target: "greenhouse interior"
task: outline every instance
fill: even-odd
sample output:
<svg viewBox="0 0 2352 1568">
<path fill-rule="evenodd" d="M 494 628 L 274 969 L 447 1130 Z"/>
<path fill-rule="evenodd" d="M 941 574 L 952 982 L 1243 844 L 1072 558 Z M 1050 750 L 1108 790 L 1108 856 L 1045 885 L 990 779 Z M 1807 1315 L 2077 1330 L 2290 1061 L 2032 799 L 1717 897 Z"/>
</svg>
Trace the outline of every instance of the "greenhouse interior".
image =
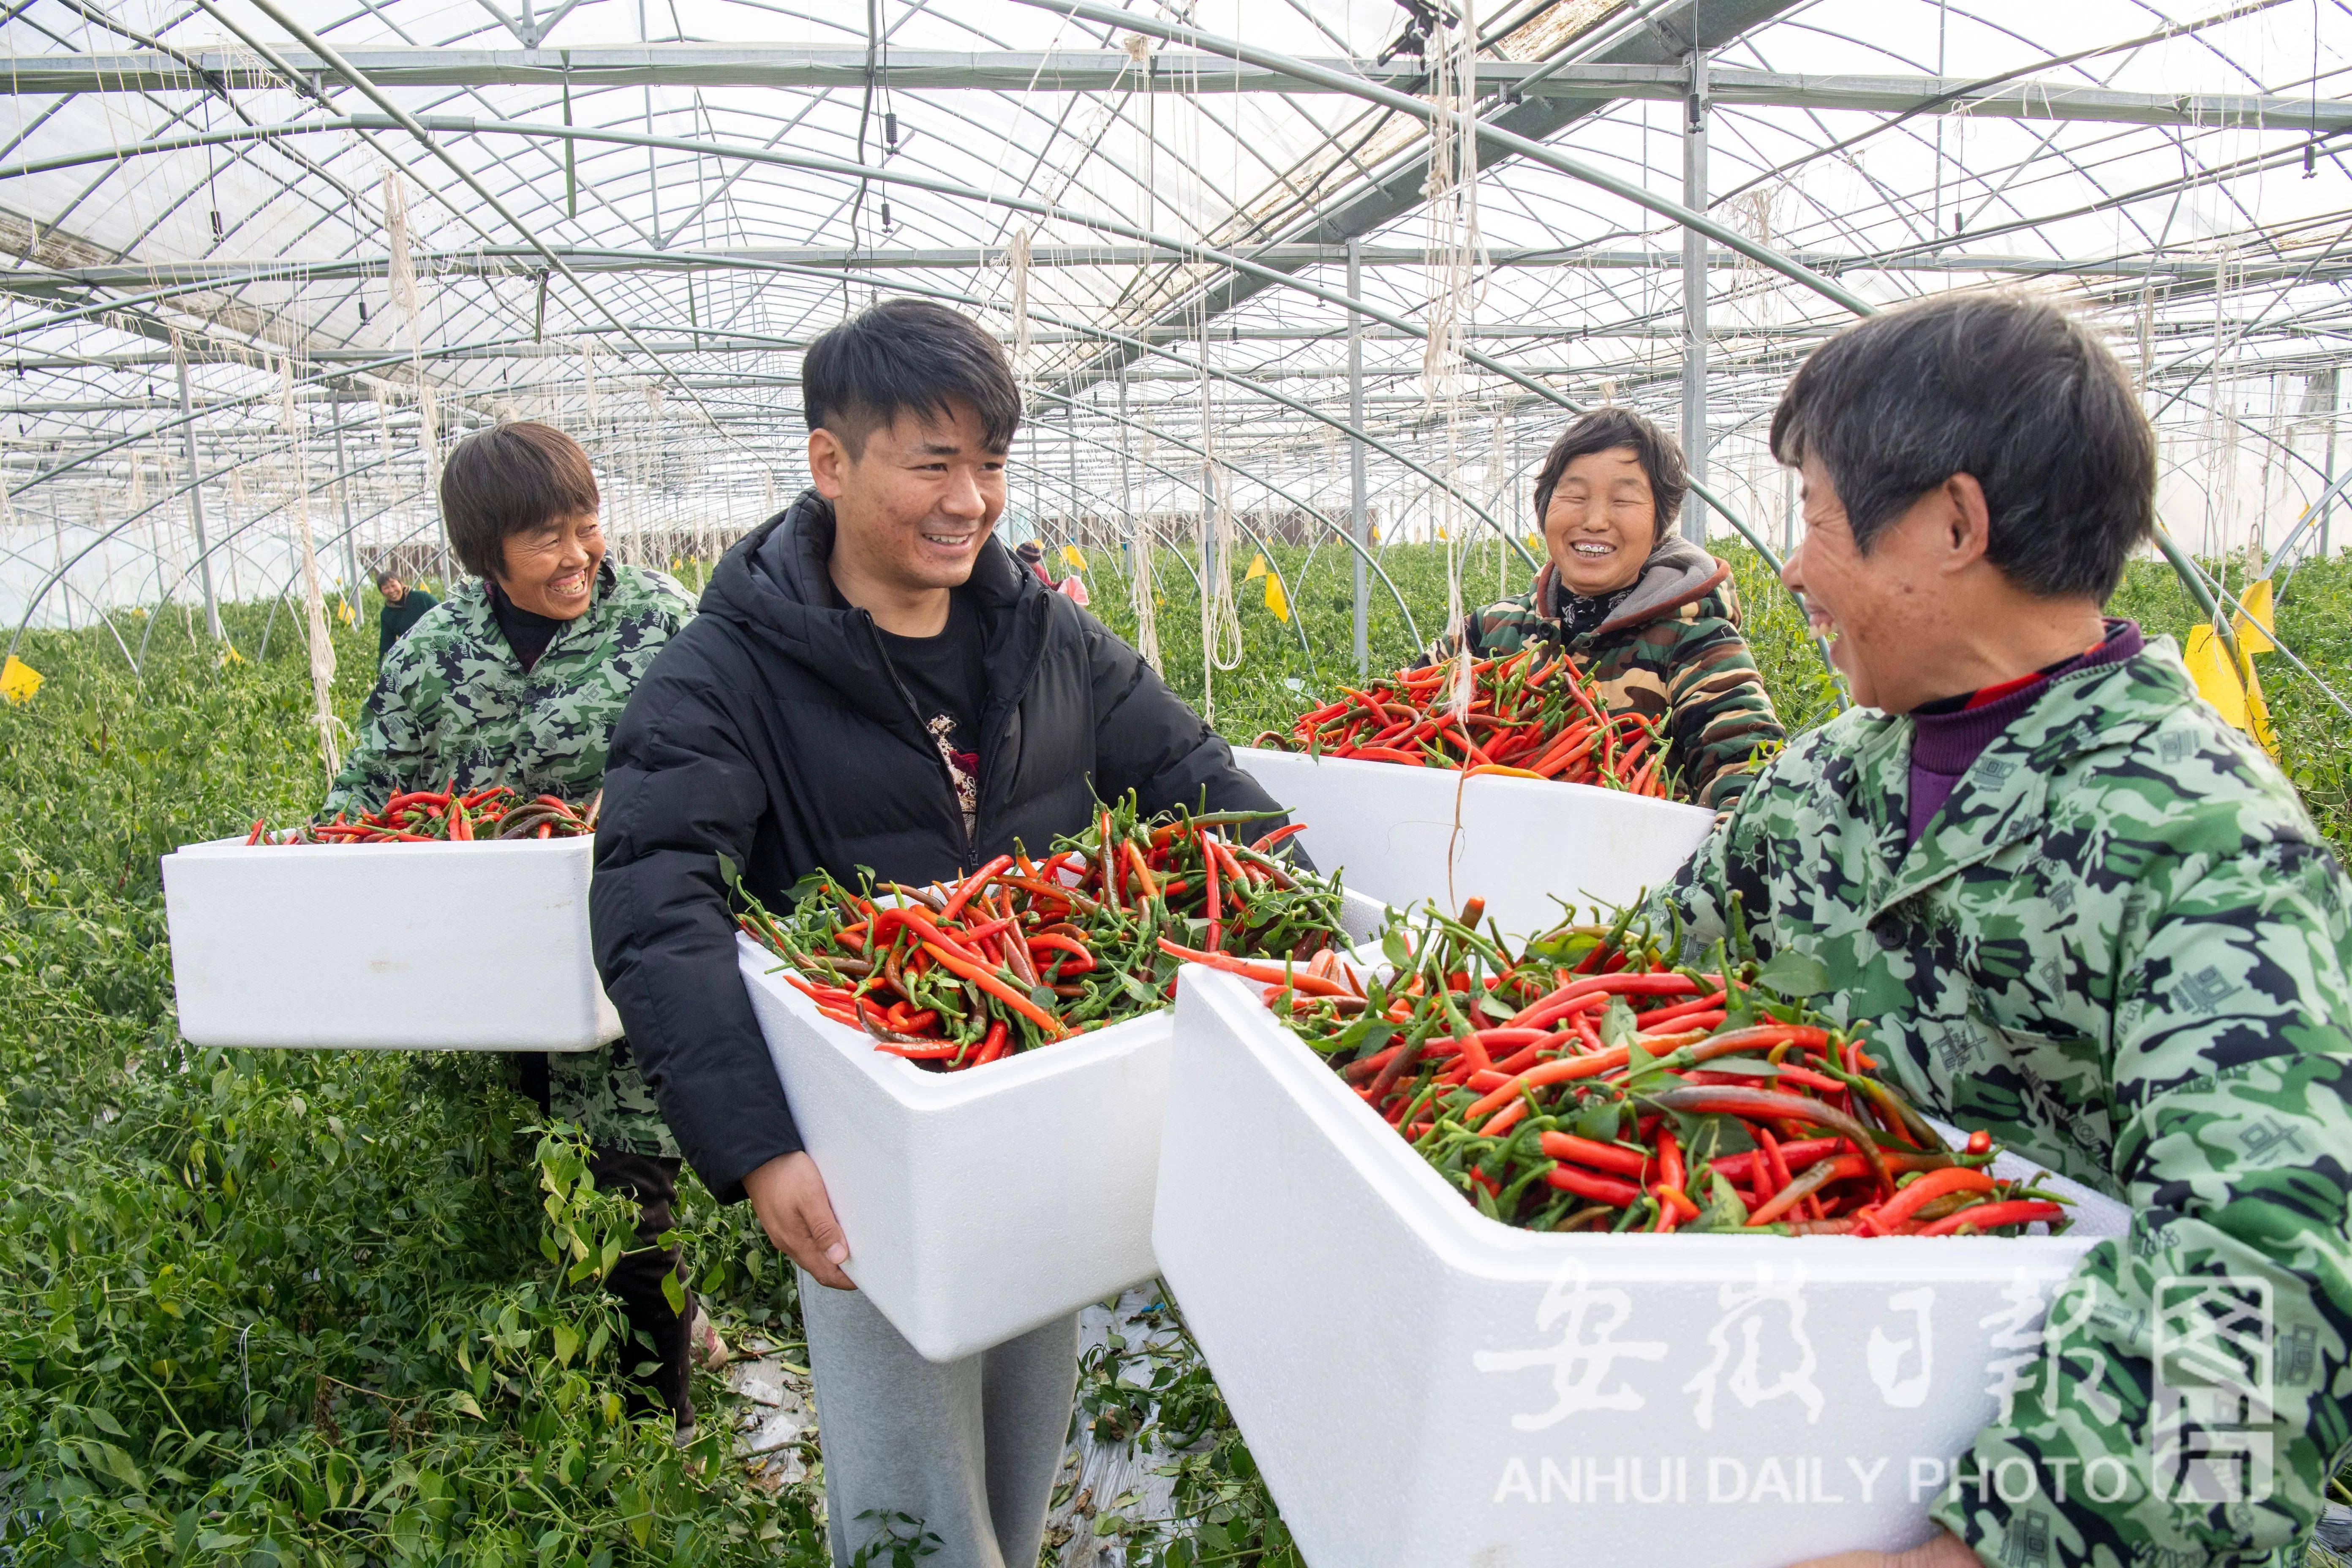
<svg viewBox="0 0 2352 1568">
<path fill-rule="evenodd" d="M 16 0 L 0 170 L 0 1563 L 788 1563 L 995 1568 L 1495 1568 L 1687 1552 L 1731 1568 L 2352 1562 L 2352 3 L 2331 0 Z M 872 603 L 846 562 L 871 440 L 963 420 L 984 562 L 1098 694 L 1084 739 L 1003 681 L 998 623 L 908 673 L 984 592 L 909 577 Z M 914 742 L 829 686 L 740 686 L 785 540 L 835 563 L 806 609 L 866 632 Z M 610 657 L 593 699 L 551 693 L 575 616 L 521 577 L 526 526 L 459 501 L 537 428 L 532 484 L 564 484 Z M 1947 310 L 2006 312 L 2075 346 L 2062 371 L 1982 357 L 1999 387 L 1838 382 Z M 770 792 L 732 838 L 656 825 L 667 736 L 705 709 L 735 789 Z M 1071 1412 L 1017 1483 L 999 1472 L 1002 1358 L 1067 1327 Z M 840 1292 L 755 1176 L 815 1156 L 860 1289 Z M 1643 538 L 1620 581 L 1574 554 L 1596 457 L 1628 469 Z M 720 1134 L 688 1085 L 733 1029 L 782 1131 Z M 1871 541 L 1950 504 L 1940 613 L 1856 585 L 1921 558 Z M 1931 722 L 2042 692 L 2042 750 L 1990 725 L 1920 805 Z M 870 818 L 914 766 L 960 839 L 896 870 Z M 2060 595 L 2016 574 L 2111 511 L 2128 520 Z M 688 883 L 724 972 L 661 992 Z M 1912 731 L 1885 801 L 1855 805 L 1858 736 Z M 2053 717 L 2064 688 L 2153 660 L 2182 718 L 2137 686 Z M 1002 369 L 1014 430 L 965 382 L 901 394 L 956 353 Z M 1149 1038 L 1117 1089 L 1041 1062 Z M 844 1300 L 908 1361 L 855 1384 Z M 1134 763 L 1140 704 L 1199 751 Z M 1014 793 L 1078 780 L 1067 821 Z M 2165 945 L 2193 906 L 2221 955 Z M 1983 841 L 1927 853 L 1969 804 Z M 1862 472 L 1902 504 L 1865 522 Z M 1989 794 L 2018 764 L 2051 795 Z M 934 677 L 971 700 L 927 721 Z"/>
</svg>

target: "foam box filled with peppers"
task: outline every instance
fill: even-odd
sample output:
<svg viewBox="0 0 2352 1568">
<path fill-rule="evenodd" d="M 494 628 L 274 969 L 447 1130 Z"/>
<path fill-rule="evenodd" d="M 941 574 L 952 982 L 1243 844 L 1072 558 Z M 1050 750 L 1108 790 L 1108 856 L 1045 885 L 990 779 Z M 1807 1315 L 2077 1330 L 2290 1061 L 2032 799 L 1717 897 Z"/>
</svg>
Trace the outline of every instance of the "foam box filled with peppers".
<svg viewBox="0 0 2352 1568">
<path fill-rule="evenodd" d="M 1588 785 L 1461 773 L 1255 749 L 1236 749 L 1237 763 L 1308 826 L 1301 841 L 1319 867 L 1344 869 L 1349 887 L 1391 905 L 1402 906 L 1478 889 L 1506 930 L 1532 933 L 1559 919 L 1560 899 L 1620 905 L 1668 880 L 1710 831 L 1713 815 L 1694 806 Z"/>
<path fill-rule="evenodd" d="M 1675 801 L 1654 725 L 1632 713 L 1608 717 L 1570 658 L 1523 653 L 1472 663 L 1467 704 L 1454 711 L 1454 664 L 1376 678 L 1300 716 L 1287 735 L 1268 731 L 1235 758 L 1261 784 L 1310 826 L 1303 843 L 1320 866 L 1346 868 L 1350 886 L 1397 907 L 1476 889 L 1507 930 L 1532 934 L 1558 920 L 1560 899 L 1622 906 L 1671 877 L 1711 827 L 1712 814 Z"/>
<path fill-rule="evenodd" d="M 562 807 L 477 792 L 487 818 L 480 839 L 451 838 L 445 791 L 441 814 L 402 815 L 401 825 L 344 835 L 325 823 L 184 847 L 162 860 L 180 1034 L 193 1045 L 227 1047 L 579 1052 L 613 1041 L 623 1032 L 593 965 L 588 911 L 593 805 Z M 471 937 L 497 932 L 495 952 L 485 952 Z M 517 837 L 492 837 L 509 815 Z"/>
<path fill-rule="evenodd" d="M 1153 891 L 1141 910 L 1127 844 L 1146 832 L 1126 810 L 1092 836 L 1059 841 L 1039 865 L 982 868 L 979 890 L 950 904 L 964 887 L 880 890 L 870 919 L 862 891 L 835 888 L 774 921 L 753 910 L 739 944 L 741 973 L 804 1142 L 823 1175 L 851 1255 L 844 1267 L 875 1307 L 928 1359 L 949 1362 L 997 1344 L 1157 1273 L 1150 1236 L 1173 1022 L 1166 994 L 1179 961 L 1161 946 L 1210 942 L 1197 852 L 1171 877 L 1164 844 L 1143 868 Z M 972 1008 L 968 1020 L 940 1019 L 889 987 L 861 988 L 876 970 L 869 939 L 879 923 L 893 970 L 943 930 L 955 944 L 908 984 L 919 996 Z M 1386 913 L 1369 899 L 1330 889 L 1311 919 L 1324 926 L 1321 945 L 1362 940 Z M 1295 936 L 1251 919 L 1249 901 L 1278 891 L 1259 881 L 1239 899 L 1223 888 L 1216 941 L 1250 951 Z M 1003 998 L 1007 991 L 1035 1007 L 1042 986 L 1053 1017 L 1072 1014 L 1076 1030 L 1053 1039 Z M 1098 839 L 1112 838 L 1125 903 L 1106 911 Z M 1025 932 L 1021 973 L 1001 938 L 1015 923 Z M 1116 1022 L 1074 1016 L 1108 999 Z M 849 924 L 828 930 L 827 907 Z"/>
<path fill-rule="evenodd" d="M 1661 1109 L 1790 1110 L 1810 1068 L 1769 1089 L 1732 1082 L 1762 1055 L 1674 1055 L 1707 1038 L 1790 1039 L 1789 1028 L 1693 1021 L 1696 999 L 1645 998 L 1659 1049 L 1633 1063 L 1639 1125 L 1553 1134 L 1534 1116 L 1482 1146 L 1478 1134 L 1520 1100 L 1568 1112 L 1562 1091 L 1628 1065 L 1573 1036 L 1549 1057 L 1497 1026 L 1487 1052 L 1506 1079 L 1553 1060 L 1528 1094 L 1465 1083 L 1454 1098 L 1404 1089 L 1401 1131 L 1376 1106 L 1399 1102 L 1346 1073 L 1268 1010 L 1325 987 L 1293 976 L 1297 992 L 1195 965 L 1182 975 L 1153 1234 L 1160 1266 L 1308 1563 L 1320 1565 L 1616 1563 L 1667 1553 L 1715 1568 L 1774 1568 L 1834 1551 L 1913 1545 L 1973 1433 L 1995 1415 L 2003 1378 L 2037 1374 L 2040 1324 L 2058 1287 L 2097 1237 L 2123 1232 L 2122 1206 L 2013 1160 L 1959 1151 L 1889 1159 L 1906 1187 L 1883 1192 L 1856 1155 L 1855 1173 L 1810 1189 L 1847 1218 L 1748 1230 L 1750 1166 L 1729 1155 L 1722 1180 L 1671 1172 L 1709 1199 L 1702 1227 L 1663 1199 L 1625 1200 L 1660 1184 L 1657 1130 L 1692 1124 Z M 1941 1209 L 1972 1201 L 1994 1222 L 2050 1208 L 1992 1206 L 2024 1178 L 2072 1205 L 2064 1235 L 1819 1235 L 1875 1209 L 1894 1231 L 1955 1229 Z M 1870 1135 L 1888 1150 L 1907 1149 L 1891 1109 Z M 1832 1112 L 1817 1107 L 1783 1131 L 1821 1133 Z M 1611 1150 L 1645 1162 L 1612 1177 Z M 1790 1142 L 1783 1164 L 1825 1158 Z M 1525 1162 L 1497 1158 L 1515 1130 Z"/>
</svg>

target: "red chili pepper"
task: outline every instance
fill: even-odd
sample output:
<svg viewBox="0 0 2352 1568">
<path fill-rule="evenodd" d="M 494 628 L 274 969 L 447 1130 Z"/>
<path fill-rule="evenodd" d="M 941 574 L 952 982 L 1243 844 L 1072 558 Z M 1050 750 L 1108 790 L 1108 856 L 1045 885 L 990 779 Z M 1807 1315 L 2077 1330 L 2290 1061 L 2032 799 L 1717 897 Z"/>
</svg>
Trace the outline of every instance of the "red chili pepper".
<svg viewBox="0 0 2352 1568">
<path fill-rule="evenodd" d="M 1066 934 L 1048 932 L 1027 938 L 1027 945 L 1033 952 L 1040 951 L 1059 952 L 1072 955 L 1078 961 L 1075 965 L 1056 961 L 1056 973 L 1090 973 L 1097 968 L 1097 962 L 1083 942 Z"/>
<path fill-rule="evenodd" d="M 1544 1178 L 1553 1187 L 1598 1202 L 1623 1207 L 1639 1201 L 1643 1195 L 1639 1188 L 1626 1183 L 1586 1173 L 1566 1164 L 1556 1164 Z"/>
<path fill-rule="evenodd" d="M 1965 1167 L 1951 1167 L 1925 1173 L 1897 1190 L 1894 1196 L 1858 1215 L 1864 1235 L 1872 1231 L 1890 1233 L 1928 1201 L 1956 1192 L 1990 1192 L 1995 1188 L 1994 1179 L 1982 1172 Z"/>
<path fill-rule="evenodd" d="M 1011 855 L 999 855 L 982 866 L 963 881 L 953 894 L 948 898 L 937 915 L 938 922 L 943 924 L 955 919 L 967 901 L 993 878 L 1013 866 Z"/>
<path fill-rule="evenodd" d="M 958 956 L 938 943 L 926 939 L 924 948 L 938 963 L 1038 1025 L 1053 1039 L 1064 1038 L 1069 1033 L 1067 1026 L 1003 980 L 994 971 L 967 958 Z"/>
<path fill-rule="evenodd" d="M 1541 1152 L 1556 1160 L 1571 1161 L 1599 1169 L 1640 1178 L 1647 1173 L 1650 1160 L 1638 1151 L 1558 1131 L 1546 1131 L 1538 1136 Z"/>
<path fill-rule="evenodd" d="M 1985 1231 L 2039 1221 L 2053 1221 L 2064 1216 L 2064 1208 L 2054 1203 L 2038 1200 L 2012 1200 L 1968 1206 L 1927 1226 L 1916 1234 L 1928 1237 L 1949 1236 L 1964 1227 Z"/>
</svg>

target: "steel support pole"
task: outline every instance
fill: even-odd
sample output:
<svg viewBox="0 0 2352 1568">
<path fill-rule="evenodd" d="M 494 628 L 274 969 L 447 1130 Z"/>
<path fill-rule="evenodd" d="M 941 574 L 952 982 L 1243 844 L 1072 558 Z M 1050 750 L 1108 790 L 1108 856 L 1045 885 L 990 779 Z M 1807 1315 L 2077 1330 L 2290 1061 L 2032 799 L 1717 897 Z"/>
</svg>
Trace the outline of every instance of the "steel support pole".
<svg viewBox="0 0 2352 1568">
<path fill-rule="evenodd" d="M 1689 477 L 1699 485 L 1706 483 L 1707 458 L 1707 241 L 1696 229 L 1684 231 L 1685 352 L 1683 386 L 1682 442 Z M 1704 215 L 1709 204 L 1707 160 L 1708 88 L 1706 51 L 1695 46 L 1690 54 L 1690 89 L 1685 102 L 1684 205 Z M 1696 542 L 1705 542 L 1706 524 L 1703 503 L 1695 492 L 1685 497 L 1682 521 L 1683 536 Z"/>
<path fill-rule="evenodd" d="M 1361 677 L 1369 671 L 1368 618 L 1369 615 L 1369 583 L 1364 552 L 1369 546 L 1366 453 L 1360 437 L 1349 436 L 1351 479 L 1349 529 L 1359 549 L 1351 553 L 1353 586 L 1353 650 L 1356 672 Z M 1351 311 L 1348 318 L 1348 367 L 1349 395 L 1349 425 L 1356 430 L 1363 429 L 1363 368 L 1361 317 Z M 1361 300 L 1361 247 L 1359 240 L 1351 239 L 1347 244 L 1346 285 L 1349 300 Z"/>
<path fill-rule="evenodd" d="M 188 492 L 190 518 L 199 560 L 201 586 L 204 598 L 207 633 L 215 641 L 222 640 L 223 635 L 208 546 L 201 494 L 201 473 L 196 443 L 187 362 L 183 357 L 177 363 L 178 386 L 190 482 Z"/>
<path fill-rule="evenodd" d="M 1129 396 L 1128 379 L 1123 371 L 1117 380 L 1118 407 L 1119 421 L 1119 458 L 1122 503 L 1120 523 L 1128 552 L 1128 573 L 1131 578 L 1148 563 L 1139 559 L 1135 541 L 1133 479 L 1129 447 L 1131 437 L 1131 426 L 1129 420 Z"/>
<path fill-rule="evenodd" d="M 2326 487 L 2319 522 L 2318 558 L 2326 561 L 2330 555 L 2330 529 L 2336 471 L 2337 415 L 2341 370 L 2331 367 L 2325 379 L 2327 426 L 2323 483 Z"/>
</svg>

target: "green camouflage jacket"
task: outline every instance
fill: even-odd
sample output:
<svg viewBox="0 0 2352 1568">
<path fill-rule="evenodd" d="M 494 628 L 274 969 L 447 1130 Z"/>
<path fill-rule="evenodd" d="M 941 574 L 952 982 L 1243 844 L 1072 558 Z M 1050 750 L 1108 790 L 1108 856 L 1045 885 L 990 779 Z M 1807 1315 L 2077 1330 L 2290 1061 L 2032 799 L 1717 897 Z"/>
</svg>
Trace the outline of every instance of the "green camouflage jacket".
<svg viewBox="0 0 2352 1568">
<path fill-rule="evenodd" d="M 1686 542 L 1671 538 L 1653 552 L 1634 587 L 1598 628 L 1570 637 L 1557 609 L 1556 568 L 1548 562 L 1528 591 L 1467 614 L 1424 650 L 1423 665 L 1452 658 L 1466 634 L 1474 658 L 1507 654 L 1535 641 L 1561 646 L 1596 679 L 1604 711 L 1666 717 L 1666 762 L 1677 796 L 1717 810 L 1727 809 L 1748 785 L 1758 748 L 1775 749 L 1786 736 L 1739 629 L 1740 613 L 1728 565 Z"/>
<path fill-rule="evenodd" d="M 1828 1009 L 1867 1034 L 1887 1070 L 1935 1113 L 2129 1203 L 2128 1236 L 2095 1243 L 2015 1363 L 1991 1369 L 2002 1412 L 1976 1439 L 1934 1514 L 1990 1563 L 2016 1568 L 2281 1563 L 2319 1515 L 2322 1488 L 2352 1441 L 2352 998 L 2347 877 L 2274 765 L 2198 700 L 2171 638 L 2157 638 L 2135 658 L 2062 676 L 1980 757 L 1906 852 L 1910 721 L 1857 709 L 1789 744 L 1655 904 L 1686 921 L 1690 953 L 1724 936 L 1736 903 L 1761 956 L 1793 951 L 1824 966 Z"/>
<path fill-rule="evenodd" d="M 461 790 L 504 784 L 526 795 L 548 793 L 582 800 L 602 786 L 611 731 L 656 655 L 693 614 L 693 605 L 676 580 L 651 569 L 613 563 L 606 560 L 593 608 L 557 633 L 530 670 L 525 672 L 499 628 L 483 583 L 457 586 L 391 647 L 363 711 L 359 737 L 321 808 L 321 814 L 375 807 L 399 790 L 440 788 L 453 777 Z M 623 1041 L 604 1050 L 549 1056 L 551 1113 L 581 1123 L 595 1146 L 675 1157 L 679 1152 Z"/>
</svg>

